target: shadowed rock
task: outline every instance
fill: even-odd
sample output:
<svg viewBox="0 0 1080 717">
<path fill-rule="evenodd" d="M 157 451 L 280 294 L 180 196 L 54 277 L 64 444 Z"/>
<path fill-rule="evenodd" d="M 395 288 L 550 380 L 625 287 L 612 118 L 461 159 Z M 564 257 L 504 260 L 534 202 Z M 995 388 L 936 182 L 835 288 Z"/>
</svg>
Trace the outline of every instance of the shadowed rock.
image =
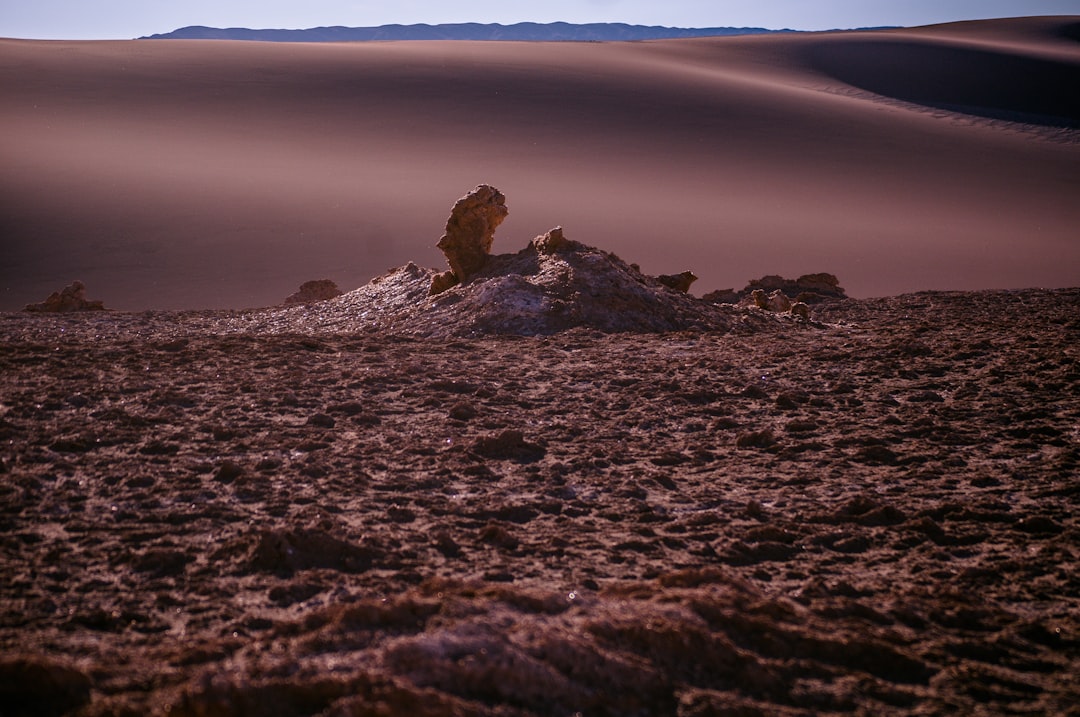
<svg viewBox="0 0 1080 717">
<path fill-rule="evenodd" d="M 699 278 L 690 271 L 685 271 L 678 274 L 670 275 L 661 275 L 656 277 L 657 281 L 661 284 L 682 293 L 689 293 L 690 285 Z"/>
<path fill-rule="evenodd" d="M 778 275 L 769 275 L 751 281 L 740 291 L 729 289 L 715 291 L 704 295 L 702 299 L 711 303 L 739 304 L 749 300 L 760 307 L 776 311 L 788 311 L 791 306 L 783 306 L 780 300 L 775 302 L 780 308 L 772 307 L 760 303 L 754 298 L 755 292 L 760 291 L 763 298 L 767 293 L 770 299 L 780 294 L 794 302 L 812 304 L 847 298 L 845 290 L 839 286 L 839 281 L 834 275 L 825 273 L 805 274 L 794 280 L 786 279 Z"/>
<path fill-rule="evenodd" d="M 464 281 L 482 269 L 487 262 L 496 229 L 508 214 L 504 195 L 491 185 L 481 185 L 457 201 L 452 209 L 444 234 L 436 245 L 446 257 L 452 273 L 458 282 Z M 444 287 L 450 280 L 443 276 L 437 284 Z M 438 293 L 435 286 L 433 282 L 432 293 Z"/>
<path fill-rule="evenodd" d="M 343 293 L 334 281 L 327 279 L 309 281 L 302 284 L 297 292 L 284 299 L 284 305 L 306 304 L 335 298 Z"/>
<path fill-rule="evenodd" d="M 286 530 L 278 529 L 261 532 L 250 560 L 251 568 L 281 574 L 291 574 L 296 571 L 314 568 L 330 569 L 350 573 L 364 572 L 372 566 L 375 555 L 371 549 L 344 541 L 319 530 L 310 529 Z"/>
<path fill-rule="evenodd" d="M 60 715 L 67 714 L 90 702 L 92 683 L 88 676 L 73 668 L 39 657 L 11 657 L 0 660 L 0 704 L 5 715 Z"/>
<path fill-rule="evenodd" d="M 43 302 L 35 304 L 29 304 L 25 307 L 25 311 L 38 312 L 61 313 L 79 311 L 101 311 L 105 309 L 102 301 L 94 300 L 86 300 L 85 295 L 85 284 L 77 280 L 59 292 L 54 292 Z"/>
</svg>

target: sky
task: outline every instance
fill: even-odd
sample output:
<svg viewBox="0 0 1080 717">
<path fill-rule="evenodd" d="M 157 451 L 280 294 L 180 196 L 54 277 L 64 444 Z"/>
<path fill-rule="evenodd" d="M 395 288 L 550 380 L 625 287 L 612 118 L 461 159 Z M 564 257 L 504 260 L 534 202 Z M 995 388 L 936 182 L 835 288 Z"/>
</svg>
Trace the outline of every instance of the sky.
<svg viewBox="0 0 1080 717">
<path fill-rule="evenodd" d="M 1032 15 L 1080 15 L 1080 0 L 663 0 L 500 0 L 496 2 L 454 2 L 446 0 L 0 0 L 0 37 L 47 39 L 125 39 L 166 32 L 193 24 L 217 27 L 281 28 L 296 29 L 323 26 L 372 26 L 392 24 L 476 22 L 509 24 L 517 22 L 615 22 L 682 27 L 761 27 L 776 29 L 816 30 L 890 25 L 911 26 L 961 20 Z"/>
</svg>

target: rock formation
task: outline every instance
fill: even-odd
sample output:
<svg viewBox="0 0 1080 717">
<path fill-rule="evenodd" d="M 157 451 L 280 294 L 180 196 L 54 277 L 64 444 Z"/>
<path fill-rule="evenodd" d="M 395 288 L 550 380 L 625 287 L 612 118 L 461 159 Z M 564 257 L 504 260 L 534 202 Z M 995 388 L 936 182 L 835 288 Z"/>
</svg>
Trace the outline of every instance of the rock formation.
<svg viewBox="0 0 1080 717">
<path fill-rule="evenodd" d="M 302 284 L 297 292 L 284 299 L 284 305 L 307 304 L 334 298 L 343 294 L 334 281 L 327 279 L 309 281 Z"/>
<path fill-rule="evenodd" d="M 838 279 L 833 275 L 825 273 L 803 275 L 794 280 L 785 279 L 777 275 L 769 275 L 750 282 L 744 291 L 752 291 L 756 289 L 762 289 L 768 292 L 780 291 L 788 298 L 806 303 L 819 303 L 825 300 L 846 298 L 846 293 L 839 285 Z"/>
<path fill-rule="evenodd" d="M 533 248 L 540 254 L 553 254 L 561 250 L 581 248 L 580 244 L 566 239 L 562 226 L 558 226 L 544 234 L 535 238 L 532 243 Z"/>
<path fill-rule="evenodd" d="M 660 277 L 643 274 L 637 265 L 626 263 L 616 255 L 568 238 L 560 225 L 533 239 L 517 253 L 490 254 L 494 231 L 507 214 L 505 196 L 489 185 L 481 185 L 455 203 L 438 246 L 445 254 L 451 270 L 424 269 L 411 262 L 331 301 L 321 302 L 302 312 L 305 330 L 331 326 L 342 332 L 380 331 L 434 337 L 469 337 L 498 334 L 547 335 L 578 328 L 610 332 L 729 331 L 752 332 L 783 324 L 785 319 L 774 312 L 748 311 L 741 307 L 723 306 L 691 296 L 688 290 L 697 277 L 690 271 Z M 279 330 L 289 322 L 300 320 L 296 313 L 283 311 L 281 316 L 263 318 Z M 784 311 L 791 304 L 781 295 Z"/>
<path fill-rule="evenodd" d="M 769 275 L 749 282 L 746 287 L 739 291 L 731 289 L 714 291 L 704 295 L 703 299 L 712 303 L 737 304 L 754 301 L 754 292 L 759 290 L 765 295 L 775 296 L 778 292 L 790 300 L 810 304 L 820 303 L 826 301 L 847 298 L 844 289 L 840 287 L 836 276 L 825 273 L 803 275 L 793 281 L 777 275 Z M 776 311 L 788 311 L 790 306 L 779 309 L 770 309 Z M 770 308 L 764 305 L 760 308 Z"/>
<path fill-rule="evenodd" d="M 446 256 L 452 276 L 440 275 L 433 281 L 431 293 L 436 294 L 457 283 L 464 281 L 482 269 L 487 262 L 496 229 L 508 214 L 504 195 L 491 185 L 480 185 L 457 201 L 452 209 L 444 234 L 436 245 Z"/>
<path fill-rule="evenodd" d="M 670 275 L 660 275 L 655 278 L 661 284 L 682 293 L 688 293 L 691 284 L 699 278 L 690 271 L 685 271 L 678 274 Z"/>
<path fill-rule="evenodd" d="M 25 311 L 38 312 L 61 313 L 80 311 L 99 311 L 106 310 L 101 300 L 86 300 L 85 295 L 86 288 L 82 281 L 77 280 L 59 292 L 53 292 L 43 303 L 29 304 L 25 307 Z"/>
</svg>

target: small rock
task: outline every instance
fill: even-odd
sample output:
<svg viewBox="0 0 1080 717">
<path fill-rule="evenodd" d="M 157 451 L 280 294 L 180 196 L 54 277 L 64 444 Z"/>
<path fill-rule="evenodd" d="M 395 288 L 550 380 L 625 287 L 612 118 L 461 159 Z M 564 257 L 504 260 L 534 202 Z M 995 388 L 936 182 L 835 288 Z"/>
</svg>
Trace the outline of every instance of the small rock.
<svg viewBox="0 0 1080 717">
<path fill-rule="evenodd" d="M 739 448 L 768 448 L 776 445 L 777 441 L 773 432 L 768 429 L 760 431 L 753 431 L 744 433 L 739 435 L 736 440 L 736 446 Z"/>
<path fill-rule="evenodd" d="M 452 270 L 450 270 L 436 274 L 432 279 L 429 294 L 433 296 L 442 293 L 447 290 L 458 284 L 459 280 Z"/>
<path fill-rule="evenodd" d="M 472 446 L 472 450 L 478 455 L 489 458 L 502 459 L 535 460 L 542 456 L 544 452 L 543 447 L 525 441 L 523 433 L 519 430 L 507 429 L 499 433 L 476 439 Z"/>
<path fill-rule="evenodd" d="M 540 253 L 545 254 L 553 254 L 564 248 L 572 247 L 576 244 L 567 239 L 564 235 L 562 227 L 558 226 L 549 231 L 543 235 L 536 237 L 532 242 L 533 247 Z"/>
<path fill-rule="evenodd" d="M 329 569 L 350 573 L 359 573 L 368 570 L 372 565 L 376 556 L 373 550 L 365 546 L 358 546 L 315 529 L 279 530 L 261 531 L 250 559 L 250 566 L 257 570 L 287 575 L 299 570 L 318 568 Z"/>
<path fill-rule="evenodd" d="M 691 285 L 699 278 L 690 271 L 685 271 L 678 274 L 670 275 L 661 275 L 656 277 L 657 281 L 661 284 L 681 293 L 688 293 Z"/>
<path fill-rule="evenodd" d="M 449 410 L 449 417 L 455 420 L 466 421 L 472 419 L 477 415 L 477 411 L 472 405 L 465 403 L 457 403 Z"/>
<path fill-rule="evenodd" d="M 335 419 L 328 415 L 320 413 L 311 416 L 306 420 L 306 425 L 310 426 L 330 429 L 335 427 L 336 423 Z"/>
<path fill-rule="evenodd" d="M 231 483 L 241 476 L 244 472 L 242 467 L 233 461 L 224 461 L 216 471 L 213 479 L 217 482 L 228 484 Z"/>
</svg>

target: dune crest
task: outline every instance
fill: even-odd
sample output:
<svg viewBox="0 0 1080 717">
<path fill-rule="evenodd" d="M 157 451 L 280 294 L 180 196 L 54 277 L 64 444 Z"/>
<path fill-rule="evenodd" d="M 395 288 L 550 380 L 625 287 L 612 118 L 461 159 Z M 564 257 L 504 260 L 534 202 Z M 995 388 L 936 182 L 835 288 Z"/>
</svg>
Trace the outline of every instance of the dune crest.
<svg viewBox="0 0 1080 717">
<path fill-rule="evenodd" d="M 4 131 L 0 181 L 0 222 L 6 250 L 0 266 L 0 308 L 18 310 L 75 275 L 94 287 L 107 287 L 106 305 L 125 310 L 267 307 L 313 276 L 351 288 L 411 259 L 432 266 L 440 259 L 428 231 L 446 218 L 446 189 L 490 181 L 518 199 L 502 231 L 531 238 L 560 223 L 578 240 L 630 257 L 652 276 L 699 268 L 694 290 L 704 294 L 771 271 L 793 277 L 812 266 L 841 275 L 850 296 L 863 297 L 927 290 L 1073 286 L 1080 253 L 1075 185 L 1080 149 L 1074 121 L 1080 46 L 1068 36 L 1077 18 L 1033 18 L 879 32 L 819 33 L 621 43 L 485 43 L 481 42 L 281 43 L 182 40 L 87 43 L 0 40 L 0 126 Z"/>
</svg>

